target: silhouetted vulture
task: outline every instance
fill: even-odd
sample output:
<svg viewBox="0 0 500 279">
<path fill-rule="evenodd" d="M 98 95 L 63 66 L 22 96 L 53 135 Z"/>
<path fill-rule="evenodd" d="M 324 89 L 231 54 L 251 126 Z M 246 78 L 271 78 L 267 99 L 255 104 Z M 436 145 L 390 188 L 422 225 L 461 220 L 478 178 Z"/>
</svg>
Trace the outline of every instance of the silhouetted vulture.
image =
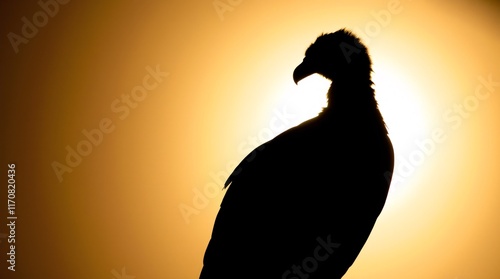
<svg viewBox="0 0 500 279">
<path fill-rule="evenodd" d="M 389 188 L 394 161 L 393 149 L 375 99 L 371 78 L 371 61 L 366 48 L 355 35 L 343 28 L 333 33 L 323 34 L 306 50 L 304 61 L 292 72 L 295 83 L 315 72 L 331 80 L 332 84 L 328 92 L 328 106 L 316 117 L 306 121 L 282 133 L 254 150 L 238 165 L 225 184 L 228 188 L 215 221 L 212 235 L 204 256 L 200 279 L 278 278 L 282 279 L 325 278 L 341 278 L 353 263 L 364 245 L 385 203 Z"/>
</svg>

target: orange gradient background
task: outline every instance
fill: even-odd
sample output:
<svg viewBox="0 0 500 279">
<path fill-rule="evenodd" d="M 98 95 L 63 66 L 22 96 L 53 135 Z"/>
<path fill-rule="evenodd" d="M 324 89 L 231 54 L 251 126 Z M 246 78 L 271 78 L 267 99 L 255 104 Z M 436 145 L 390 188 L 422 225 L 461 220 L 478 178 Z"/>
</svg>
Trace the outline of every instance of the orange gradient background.
<svg viewBox="0 0 500 279">
<path fill-rule="evenodd" d="M 23 16 L 33 23 L 33 15 L 42 9 L 37 1 L 1 1 L 1 156 L 0 173 L 5 173 L 0 199 L 0 278 L 15 278 L 160 278 L 187 279 L 199 276 L 203 256 L 222 196 L 221 183 L 249 150 L 283 130 L 315 115 L 321 108 L 328 83 L 314 75 L 295 86 L 291 71 L 301 62 L 306 48 L 321 32 L 332 32 L 344 27 L 352 30 L 364 40 L 372 56 L 376 94 L 395 146 L 397 162 L 394 182 L 384 209 L 369 240 L 344 279 L 371 278 L 500 279 L 500 67 L 500 7 L 493 1 L 318 1 L 74 1 L 64 4 L 36 33 L 14 49 L 8 34 L 22 35 Z M 16 272 L 7 271 L 7 163 L 16 163 Z M 59 179 L 53 167 L 54 162 L 66 165 L 67 147 L 75 149 L 86 138 L 81 130 L 94 131 L 104 119 L 113 127 L 92 150 Z M 147 67 L 169 73 L 124 115 L 112 108 L 139 86 L 148 75 Z M 494 81 L 489 87 L 482 85 L 481 78 Z M 214 4 L 227 5 L 218 12 Z M 267 192 L 256 184 L 254 191 Z"/>
</svg>

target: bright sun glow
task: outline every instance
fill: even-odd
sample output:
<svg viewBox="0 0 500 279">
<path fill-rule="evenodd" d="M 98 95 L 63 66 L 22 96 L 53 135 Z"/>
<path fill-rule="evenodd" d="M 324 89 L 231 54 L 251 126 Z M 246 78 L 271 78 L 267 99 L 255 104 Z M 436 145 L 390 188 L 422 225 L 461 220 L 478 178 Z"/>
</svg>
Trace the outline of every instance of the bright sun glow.
<svg viewBox="0 0 500 279">
<path fill-rule="evenodd" d="M 418 89 L 401 75 L 394 70 L 386 67 L 381 67 L 374 71 L 372 79 L 374 83 L 375 93 L 378 104 L 387 126 L 391 139 L 396 150 L 404 154 L 408 153 L 413 146 L 414 139 L 421 137 L 427 130 L 426 123 L 428 123 L 424 114 L 425 110 L 421 101 L 418 97 Z"/>
<path fill-rule="evenodd" d="M 318 74 L 314 74 L 298 82 L 298 85 L 293 84 L 293 85 L 288 92 L 291 92 L 290 103 L 290 107 L 295 111 L 297 111 L 299 118 L 305 120 L 317 116 L 322 109 L 327 106 L 327 92 L 331 84 L 331 81 Z"/>
<path fill-rule="evenodd" d="M 392 69 L 386 67 L 384 68 L 378 68 L 373 74 L 373 78 L 376 97 L 380 109 L 388 128 L 390 136 L 396 150 L 400 153 L 405 154 L 411 151 L 413 140 L 421 136 L 427 131 L 425 111 L 421 101 L 418 97 L 418 89 L 412 84 L 405 80 L 403 76 Z M 305 120 L 317 116 L 321 109 L 327 106 L 327 99 L 326 94 L 332 82 L 318 74 L 314 74 L 300 81 L 298 85 L 292 84 L 286 91 L 291 93 L 288 100 L 289 108 L 297 113 L 298 119 Z"/>
<path fill-rule="evenodd" d="M 406 79 L 404 75 L 388 66 L 384 66 L 375 68 L 372 77 L 374 83 L 375 95 L 385 122 L 388 128 L 389 135 L 394 146 L 396 158 L 396 168 L 400 158 L 406 156 L 415 150 L 415 146 L 414 141 L 425 136 L 429 128 L 427 125 L 428 121 L 423 103 L 418 97 L 422 95 L 419 88 Z M 327 99 L 326 94 L 332 82 L 318 74 L 314 74 L 300 81 L 298 85 L 292 84 L 287 89 L 288 94 L 287 107 L 293 112 L 296 117 L 297 122 L 289 126 L 293 126 L 305 120 L 315 117 L 323 108 L 327 106 Z M 399 197 L 403 197 L 407 192 L 400 189 L 396 192 Z"/>
</svg>

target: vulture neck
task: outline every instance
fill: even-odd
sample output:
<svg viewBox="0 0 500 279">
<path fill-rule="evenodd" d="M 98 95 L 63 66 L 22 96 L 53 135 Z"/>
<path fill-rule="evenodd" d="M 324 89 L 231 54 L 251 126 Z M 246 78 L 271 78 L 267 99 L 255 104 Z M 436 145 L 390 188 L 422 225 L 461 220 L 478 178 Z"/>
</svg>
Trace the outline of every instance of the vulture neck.
<svg viewBox="0 0 500 279">
<path fill-rule="evenodd" d="M 334 121 L 340 121 L 345 123 L 347 127 L 353 128 L 357 127 L 362 128 L 365 126 L 365 128 L 369 127 L 387 134 L 387 130 L 374 95 L 373 82 L 369 79 L 344 79 L 334 80 L 328 91 L 328 106 L 322 111 L 321 115 Z"/>
</svg>

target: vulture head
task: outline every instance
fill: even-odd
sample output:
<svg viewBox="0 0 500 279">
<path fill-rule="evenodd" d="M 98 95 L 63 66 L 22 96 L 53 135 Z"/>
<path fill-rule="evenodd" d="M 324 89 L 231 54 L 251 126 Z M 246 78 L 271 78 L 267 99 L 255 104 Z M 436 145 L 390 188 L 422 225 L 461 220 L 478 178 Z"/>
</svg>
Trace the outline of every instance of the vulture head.
<svg viewBox="0 0 500 279">
<path fill-rule="evenodd" d="M 305 53 L 305 57 L 302 63 L 293 71 L 293 78 L 296 83 L 308 76 L 316 73 L 321 75 L 336 83 L 347 82 L 348 84 L 370 82 L 371 68 L 371 61 L 367 49 L 353 33 L 344 29 L 341 29 L 333 33 L 329 33 L 320 35 L 313 44 L 309 46 Z"/>
</svg>

